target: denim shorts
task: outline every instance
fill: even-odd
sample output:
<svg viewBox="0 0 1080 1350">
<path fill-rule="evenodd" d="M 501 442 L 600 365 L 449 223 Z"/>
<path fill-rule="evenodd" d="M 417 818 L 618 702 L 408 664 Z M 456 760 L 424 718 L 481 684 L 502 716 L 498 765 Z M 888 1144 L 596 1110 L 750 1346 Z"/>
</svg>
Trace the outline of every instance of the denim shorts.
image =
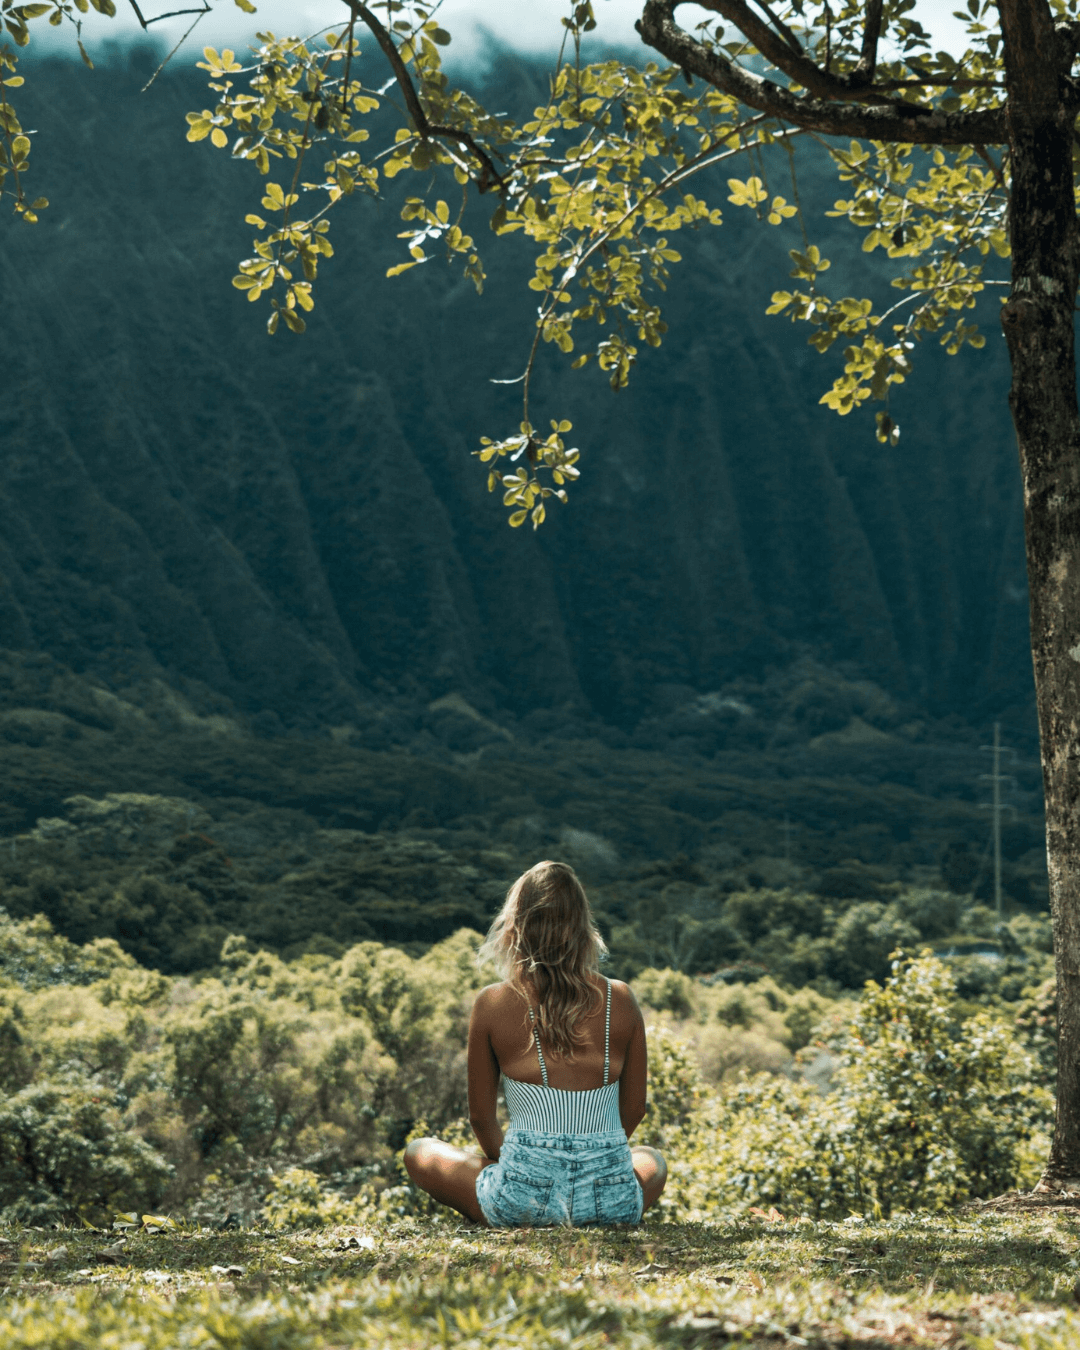
<svg viewBox="0 0 1080 1350">
<path fill-rule="evenodd" d="M 624 1132 L 585 1134 L 555 1134 L 511 1129 L 506 1136 L 499 1161 L 481 1171 L 476 1182 L 476 1196 L 485 1218 L 492 1227 L 638 1224 L 643 1214 L 643 1193 L 633 1168 L 630 1148 Z"/>
</svg>

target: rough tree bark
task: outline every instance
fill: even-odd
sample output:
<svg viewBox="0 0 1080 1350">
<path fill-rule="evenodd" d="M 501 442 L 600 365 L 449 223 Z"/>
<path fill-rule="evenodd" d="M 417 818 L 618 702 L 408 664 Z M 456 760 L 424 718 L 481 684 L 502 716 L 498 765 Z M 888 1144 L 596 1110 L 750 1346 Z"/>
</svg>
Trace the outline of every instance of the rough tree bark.
<svg viewBox="0 0 1080 1350">
<path fill-rule="evenodd" d="M 999 0 L 1006 79 L 1005 110 L 947 114 L 892 98 L 888 89 L 872 85 L 881 5 L 868 0 L 862 58 L 850 74 L 841 78 L 815 65 L 782 26 L 771 27 L 742 0 L 700 0 L 731 23 L 806 95 L 741 68 L 678 27 L 673 14 L 680 0 L 647 0 L 638 28 L 643 40 L 691 74 L 708 81 L 760 111 L 817 133 L 927 144 L 1007 144 L 1011 171 L 1010 227 L 1013 287 L 1001 315 L 1014 373 L 1010 397 L 1023 481 L 1033 660 L 1039 720 L 1047 828 L 1047 850 L 1056 965 L 1059 1037 L 1057 1111 L 1053 1145 L 1039 1191 L 1080 1190 L 1080 417 L 1076 388 L 1074 317 L 1080 262 L 1072 157 L 1080 87 L 1070 72 L 1080 46 L 1080 25 L 1054 21 L 1048 0 Z"/>
<path fill-rule="evenodd" d="M 1005 56 L 1011 168 L 1010 232 L 1012 251 L 1012 290 L 1001 317 L 1014 371 L 1010 399 L 1023 479 L 1033 661 L 1040 730 L 1057 987 L 1059 1042 L 1057 1104 L 1054 1140 L 1040 1190 L 1080 1189 L 1080 760 L 1080 419 L 1076 389 L 1074 310 L 1080 266 L 1080 241 L 1074 199 L 1072 152 L 1074 126 L 1080 104 L 1071 74 L 1075 43 L 1070 28 L 1055 29 L 1046 0 L 1000 0 Z"/>
</svg>

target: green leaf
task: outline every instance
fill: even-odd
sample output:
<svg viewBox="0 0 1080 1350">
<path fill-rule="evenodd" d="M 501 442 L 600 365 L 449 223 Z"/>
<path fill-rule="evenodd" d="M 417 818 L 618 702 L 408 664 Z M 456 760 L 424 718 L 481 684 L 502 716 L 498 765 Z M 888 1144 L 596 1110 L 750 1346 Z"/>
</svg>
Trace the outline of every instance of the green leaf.
<svg viewBox="0 0 1080 1350">
<path fill-rule="evenodd" d="M 528 510 L 522 509 L 511 514 L 508 523 L 512 528 L 516 528 L 522 525 L 526 519 L 528 514 Z"/>
<path fill-rule="evenodd" d="M 728 185 L 731 190 L 731 194 L 728 199 L 737 205 L 755 207 L 768 197 L 761 179 L 755 175 L 745 182 L 732 178 L 728 180 Z"/>
<path fill-rule="evenodd" d="M 421 260 L 414 260 L 390 267 L 386 273 L 387 278 L 397 276 L 417 265 Z"/>
</svg>

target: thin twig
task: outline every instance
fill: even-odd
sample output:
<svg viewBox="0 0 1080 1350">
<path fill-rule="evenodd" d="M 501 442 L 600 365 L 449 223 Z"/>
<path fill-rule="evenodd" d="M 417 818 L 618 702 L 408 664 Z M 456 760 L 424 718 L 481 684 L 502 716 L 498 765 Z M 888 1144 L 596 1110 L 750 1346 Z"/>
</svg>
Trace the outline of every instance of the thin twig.
<svg viewBox="0 0 1080 1350">
<path fill-rule="evenodd" d="M 142 88 L 139 92 L 146 92 L 151 86 L 162 71 L 191 34 L 204 15 L 210 11 L 208 8 L 198 12 L 196 18 L 185 33 L 159 65 L 147 83 Z"/>
<path fill-rule="evenodd" d="M 356 0 L 344 0 L 353 14 L 358 14 L 372 33 L 391 65 L 403 94 L 410 114 L 422 139 L 439 138 L 453 139 L 466 146 L 481 163 L 482 169 L 478 186 L 481 192 L 485 191 L 492 180 L 504 191 L 507 185 L 505 180 L 486 151 L 480 147 L 470 133 L 451 127 L 431 123 L 424 111 L 407 69 L 389 32 L 368 6 Z"/>
<path fill-rule="evenodd" d="M 1001 169 L 988 152 L 985 146 L 976 144 L 973 148 L 978 156 L 990 167 L 995 177 L 995 181 L 999 187 L 1004 187 L 1004 181 Z"/>
<path fill-rule="evenodd" d="M 796 54 L 802 56 L 804 51 L 796 36 L 787 24 L 776 15 L 766 0 L 756 0 L 756 2 Z"/>
<path fill-rule="evenodd" d="M 348 35 L 348 49 L 342 91 L 342 115 L 346 114 L 348 107 L 348 96 L 350 75 L 354 46 L 354 30 L 357 14 L 351 13 Z"/>
</svg>

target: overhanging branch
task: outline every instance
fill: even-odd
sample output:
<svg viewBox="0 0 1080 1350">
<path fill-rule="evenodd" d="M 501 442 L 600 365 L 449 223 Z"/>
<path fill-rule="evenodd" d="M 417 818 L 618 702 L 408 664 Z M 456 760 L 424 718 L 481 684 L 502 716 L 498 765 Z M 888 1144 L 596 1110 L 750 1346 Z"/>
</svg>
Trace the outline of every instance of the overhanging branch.
<svg viewBox="0 0 1080 1350">
<path fill-rule="evenodd" d="M 1006 143 L 1008 135 L 1004 108 L 954 112 L 947 112 L 900 101 L 866 106 L 853 101 L 853 92 L 843 86 L 834 96 L 825 98 L 796 95 L 779 84 L 747 70 L 702 43 L 676 25 L 673 11 L 682 0 L 646 0 L 643 14 L 636 27 L 644 42 L 685 70 L 740 100 L 744 105 L 809 131 L 831 136 L 858 137 L 889 142 L 948 145 Z M 784 61 L 790 63 L 793 54 L 772 34 L 773 45 L 783 49 Z M 712 0 L 708 8 L 720 11 L 735 0 Z M 779 69 L 789 73 L 782 61 L 775 62 Z M 768 27 L 747 10 L 758 25 Z M 791 75 L 806 88 L 802 76 Z M 756 39 L 746 34 L 756 47 Z"/>
<path fill-rule="evenodd" d="M 862 59 L 850 74 L 837 75 L 822 67 L 799 48 L 794 49 L 751 9 L 745 0 L 700 0 L 703 6 L 733 23 L 750 43 L 777 68 L 812 95 L 827 100 L 855 101 L 898 106 L 908 110 L 912 104 L 903 104 L 872 84 L 881 24 L 882 0 L 869 0 Z"/>
<path fill-rule="evenodd" d="M 489 155 L 468 132 L 445 125 L 431 123 L 424 110 L 412 80 L 391 35 L 370 8 L 357 0 L 344 0 L 354 17 L 361 18 L 375 38 L 391 66 L 411 117 L 421 138 L 426 139 L 436 138 L 453 140 L 467 148 L 481 164 L 479 191 L 484 192 L 493 182 L 500 190 L 506 187 L 505 181 Z"/>
</svg>

